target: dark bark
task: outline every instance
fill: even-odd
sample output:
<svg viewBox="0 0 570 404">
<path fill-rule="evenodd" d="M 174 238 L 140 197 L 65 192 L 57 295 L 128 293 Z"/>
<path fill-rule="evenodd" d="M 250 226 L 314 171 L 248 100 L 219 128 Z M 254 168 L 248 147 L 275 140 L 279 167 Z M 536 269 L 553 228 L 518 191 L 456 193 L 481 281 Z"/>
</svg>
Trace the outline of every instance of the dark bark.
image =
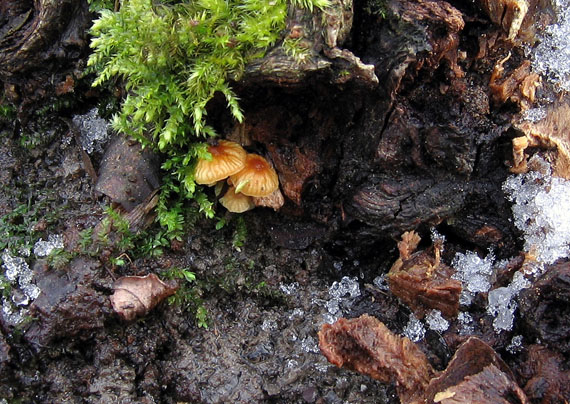
<svg viewBox="0 0 570 404">
<path fill-rule="evenodd" d="M 4 96 L 11 102 L 19 104 L 19 119 L 25 121 L 30 114 L 27 109 L 33 110 L 33 103 L 52 95 L 56 92 L 57 85 L 66 82 L 66 76 L 82 64 L 88 45 L 86 32 L 91 22 L 91 18 L 86 1 L 62 0 L 0 0 L 0 21 L 0 79 L 4 84 Z"/>
</svg>

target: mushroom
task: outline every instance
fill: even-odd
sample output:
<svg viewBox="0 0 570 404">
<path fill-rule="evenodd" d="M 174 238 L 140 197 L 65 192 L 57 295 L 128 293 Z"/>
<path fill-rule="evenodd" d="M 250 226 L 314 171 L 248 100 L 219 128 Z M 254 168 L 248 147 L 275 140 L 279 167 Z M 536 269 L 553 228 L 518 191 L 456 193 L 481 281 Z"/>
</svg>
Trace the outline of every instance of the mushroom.
<svg viewBox="0 0 570 404">
<path fill-rule="evenodd" d="M 252 209 L 256 206 L 253 201 L 253 198 L 242 193 L 235 193 L 235 189 L 232 185 L 228 190 L 224 196 L 220 198 L 220 202 L 228 211 L 236 213 L 242 213 Z"/>
<path fill-rule="evenodd" d="M 224 140 L 220 140 L 218 144 L 207 148 L 212 157 L 212 160 L 200 159 L 195 170 L 195 179 L 196 183 L 201 184 L 212 185 L 221 180 L 242 170 L 245 165 L 247 153 L 238 143 Z"/>
<path fill-rule="evenodd" d="M 242 170 L 230 176 L 231 183 L 235 186 L 236 193 L 242 193 L 249 196 L 256 197 L 263 197 L 269 195 L 277 189 L 279 185 L 277 173 L 266 159 L 256 154 L 247 154 L 245 166 Z"/>
</svg>

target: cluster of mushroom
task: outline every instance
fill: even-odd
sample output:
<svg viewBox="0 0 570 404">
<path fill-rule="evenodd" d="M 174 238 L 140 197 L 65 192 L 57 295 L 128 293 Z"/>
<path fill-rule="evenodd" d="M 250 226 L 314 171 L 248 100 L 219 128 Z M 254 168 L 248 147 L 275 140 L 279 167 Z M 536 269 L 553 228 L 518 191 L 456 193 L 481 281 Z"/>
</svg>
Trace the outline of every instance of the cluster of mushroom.
<svg viewBox="0 0 570 404">
<path fill-rule="evenodd" d="M 221 181 L 228 179 L 229 188 L 225 195 L 220 199 L 220 203 L 230 212 L 241 213 L 252 209 L 256 206 L 270 206 L 277 210 L 283 203 L 283 198 L 279 191 L 279 182 L 277 174 L 269 162 L 258 154 L 248 153 L 237 143 L 225 140 L 220 140 L 217 145 L 209 145 L 208 150 L 212 157 L 211 160 L 199 159 L 195 171 L 195 181 L 199 184 L 211 186 Z M 281 200 L 279 204 L 266 203 L 259 198 L 269 198 L 277 192 Z"/>
</svg>

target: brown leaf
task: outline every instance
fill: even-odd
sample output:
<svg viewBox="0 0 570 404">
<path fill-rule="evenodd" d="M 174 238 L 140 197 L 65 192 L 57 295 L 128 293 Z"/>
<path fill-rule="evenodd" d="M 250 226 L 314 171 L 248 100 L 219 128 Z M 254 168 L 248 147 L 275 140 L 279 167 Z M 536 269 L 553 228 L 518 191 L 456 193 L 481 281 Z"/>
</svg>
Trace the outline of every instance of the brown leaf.
<svg viewBox="0 0 570 404">
<path fill-rule="evenodd" d="M 395 335 L 381 322 L 375 318 L 365 314 L 358 318 L 348 320 L 343 318 L 332 324 L 324 324 L 319 332 L 319 344 L 321 351 L 332 364 L 354 370 L 386 383 L 396 382 L 402 403 L 410 402 L 411 396 L 422 396 L 434 371 L 423 352 L 407 338 Z"/>
<path fill-rule="evenodd" d="M 154 274 L 150 274 L 145 276 L 128 276 L 120 278 L 114 283 L 114 293 L 110 297 L 113 308 L 118 315 L 125 320 L 130 321 L 137 317 L 144 316 L 165 298 L 175 293 L 177 287 L 168 284 L 162 281 Z"/>
</svg>

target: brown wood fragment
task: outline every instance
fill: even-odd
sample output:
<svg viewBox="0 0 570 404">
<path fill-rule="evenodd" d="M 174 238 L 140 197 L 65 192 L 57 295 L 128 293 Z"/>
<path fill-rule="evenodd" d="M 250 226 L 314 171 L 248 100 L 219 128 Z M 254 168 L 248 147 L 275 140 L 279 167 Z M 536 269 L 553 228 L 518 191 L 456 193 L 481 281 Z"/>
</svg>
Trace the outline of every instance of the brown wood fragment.
<svg viewBox="0 0 570 404">
<path fill-rule="evenodd" d="M 462 289 L 460 281 L 451 278 L 455 271 L 440 261 L 440 253 L 442 245 L 437 242 L 429 249 L 410 254 L 410 247 L 415 247 L 419 241 L 419 236 L 406 232 L 402 237 L 402 241 L 397 244 L 400 251 L 400 257 L 394 264 L 388 274 L 388 282 L 391 292 L 399 298 L 410 307 L 418 318 L 422 318 L 432 309 L 441 311 L 442 315 L 448 318 L 456 317 L 459 307 L 459 296 Z"/>
<path fill-rule="evenodd" d="M 402 402 L 411 402 L 411 397 L 422 395 L 434 371 L 421 350 L 407 338 L 398 336 L 392 333 L 385 325 L 375 318 L 368 315 L 362 315 L 361 317 L 349 320 L 342 318 L 333 324 L 324 324 L 319 332 L 319 346 L 323 354 L 332 364 L 359 372 L 386 383 L 395 382 Z"/>
<path fill-rule="evenodd" d="M 528 404 L 529 402 L 524 392 L 518 385 L 511 370 L 492 348 L 477 338 L 471 337 L 459 347 L 445 371 L 438 373 L 432 369 L 422 351 L 406 338 L 396 336 L 377 319 L 365 314 L 358 318 L 348 320 L 343 318 L 331 325 L 326 323 L 319 332 L 319 345 L 322 352 L 332 364 L 360 372 L 386 383 L 395 382 L 401 404 L 430 404 L 437 403 L 452 404 L 467 403 L 490 404 Z"/>
<path fill-rule="evenodd" d="M 562 403 L 567 402 L 570 398 L 570 370 L 564 369 L 564 359 L 562 355 L 546 348 L 540 345 L 531 345 L 528 349 L 528 356 L 525 362 L 521 365 L 519 373 L 522 373 L 523 378 L 527 380 L 524 386 L 524 390 L 527 395 L 533 402 L 542 403 Z"/>
<path fill-rule="evenodd" d="M 99 173 L 99 177 L 95 189 L 100 192 L 110 197 L 113 202 L 120 203 L 128 212 L 141 203 L 159 187 L 159 164 L 157 155 L 148 148 L 143 149 L 139 143 L 123 136 L 116 136 L 105 152 Z"/>
<path fill-rule="evenodd" d="M 566 354 L 570 354 L 570 262 L 561 262 L 549 266 L 544 274 L 530 287 L 521 291 L 519 298 L 519 302 L 522 318 L 531 333 L 535 335 L 546 345 L 553 349 Z"/>
<path fill-rule="evenodd" d="M 502 403 L 528 403 L 524 393 L 516 383 L 511 370 L 492 348 L 476 337 L 471 337 L 459 347 L 445 371 L 433 378 L 430 382 L 422 402 L 426 403 L 439 402 L 448 404 L 455 403 L 479 403 L 483 404 Z M 515 397 L 517 401 L 501 401 L 505 395 Z M 439 401 L 434 400 L 439 397 Z"/>
<path fill-rule="evenodd" d="M 502 404 L 529 403 L 519 386 L 511 379 L 493 365 L 489 365 L 476 374 L 468 376 L 461 382 L 443 391 L 437 393 L 433 399 L 433 403 L 452 404 L 476 403 L 487 404 Z"/>
<path fill-rule="evenodd" d="M 497 24 L 504 30 L 507 35 L 507 39 L 514 40 L 517 35 L 529 8 L 529 4 L 527 0 L 478 0 L 478 2 L 483 9 L 487 14 L 493 23 Z"/>
<path fill-rule="evenodd" d="M 527 158 L 528 156 L 525 151 L 529 144 L 528 139 L 524 136 L 512 139 L 513 164 L 509 171 L 516 174 L 525 172 L 528 170 L 527 163 Z"/>
<path fill-rule="evenodd" d="M 529 60 L 522 61 L 524 62 L 510 74 L 505 77 L 504 63 L 510 58 L 510 53 L 507 57 L 501 60 L 496 64 L 491 76 L 489 85 L 491 92 L 491 98 L 496 105 L 504 104 L 508 100 L 517 103 L 522 110 L 526 110 L 534 103 L 536 90 L 541 84 L 541 79 L 539 75 L 531 71 L 531 64 Z"/>
<path fill-rule="evenodd" d="M 411 24 L 424 26 L 431 49 L 427 54 L 420 56 L 418 70 L 424 65 L 432 69 L 436 69 L 440 64 L 444 60 L 448 62 L 451 72 L 457 77 L 463 77 L 464 73 L 457 63 L 458 58 L 459 36 L 459 32 L 462 31 L 465 25 L 462 15 L 459 11 L 446 1 L 425 1 L 409 2 L 400 2 L 398 7 L 402 7 L 401 12 L 401 18 L 405 21 Z"/>
<path fill-rule="evenodd" d="M 528 147 L 537 147 L 548 150 L 552 150 L 555 154 L 553 158 L 554 162 L 553 167 L 553 175 L 567 179 L 570 179 L 570 139 L 567 128 L 570 128 L 570 104 L 563 102 L 556 102 L 546 108 L 546 117 L 538 122 L 522 121 L 515 126 L 524 133 L 528 141 Z"/>
<path fill-rule="evenodd" d="M 269 195 L 264 197 L 253 197 L 253 202 L 255 206 L 262 207 L 267 207 L 271 208 L 276 211 L 280 209 L 285 203 L 284 197 L 279 188 L 273 192 Z"/>
</svg>

